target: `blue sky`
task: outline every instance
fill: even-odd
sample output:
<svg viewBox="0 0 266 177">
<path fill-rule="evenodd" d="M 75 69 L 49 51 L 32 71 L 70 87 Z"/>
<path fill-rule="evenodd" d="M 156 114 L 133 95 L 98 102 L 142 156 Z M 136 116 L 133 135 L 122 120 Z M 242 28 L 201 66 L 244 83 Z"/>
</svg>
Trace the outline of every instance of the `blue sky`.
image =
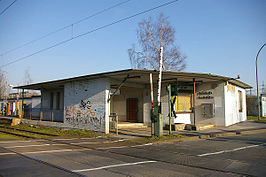
<svg viewBox="0 0 266 177">
<path fill-rule="evenodd" d="M 22 85 L 25 71 L 28 70 L 34 83 L 89 74 L 130 68 L 130 63 L 128 59 L 127 50 L 132 44 L 137 42 L 136 33 L 138 22 L 150 16 L 156 18 L 160 13 L 164 13 L 176 30 L 176 42 L 183 54 L 187 56 L 187 67 L 184 71 L 209 73 L 232 77 L 241 76 L 241 80 L 255 87 L 255 58 L 258 50 L 266 41 L 266 0 L 181 0 L 173 4 L 95 32 L 79 38 L 44 52 L 37 54 L 19 62 L 0 68 L 9 72 L 9 83 L 13 85 Z M 0 16 L 0 54 L 62 27 L 69 25 L 78 20 L 125 0 L 101 0 L 97 1 L 89 0 L 17 0 L 7 11 Z M 158 5 L 167 2 L 162 0 L 133 0 L 81 23 L 73 26 L 73 36 L 77 35 Z M 0 56 L 0 65 L 3 65 L 69 38 L 72 34 L 72 27 L 7 54 Z M 266 83 L 266 46 L 261 52 L 258 63 L 259 69 L 260 84 Z M 14 0 L 0 0 L 0 12 L 9 5 Z"/>
</svg>

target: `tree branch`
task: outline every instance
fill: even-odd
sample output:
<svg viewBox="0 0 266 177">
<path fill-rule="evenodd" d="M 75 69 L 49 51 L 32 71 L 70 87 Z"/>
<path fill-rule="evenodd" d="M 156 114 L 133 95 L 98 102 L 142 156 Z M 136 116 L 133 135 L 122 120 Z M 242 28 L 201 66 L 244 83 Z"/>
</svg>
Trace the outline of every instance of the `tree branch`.
<svg viewBox="0 0 266 177">
<path fill-rule="evenodd" d="M 136 52 L 135 50 L 135 53 L 140 54 L 146 58 L 150 63 L 154 69 L 155 71 L 156 69 L 156 68 L 152 62 L 149 57 L 147 57 L 144 53 L 140 52 Z"/>
</svg>

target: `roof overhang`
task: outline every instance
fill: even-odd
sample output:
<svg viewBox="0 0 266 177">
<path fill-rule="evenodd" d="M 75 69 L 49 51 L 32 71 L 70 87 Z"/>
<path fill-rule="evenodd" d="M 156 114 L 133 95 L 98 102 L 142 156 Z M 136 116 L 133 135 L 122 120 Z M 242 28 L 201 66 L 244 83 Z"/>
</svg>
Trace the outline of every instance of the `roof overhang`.
<svg viewBox="0 0 266 177">
<path fill-rule="evenodd" d="M 121 81 L 128 77 L 127 82 L 142 84 L 149 84 L 150 74 L 151 72 L 153 75 L 153 80 L 158 80 L 158 71 L 153 70 L 139 69 L 126 69 L 128 70 L 123 70 L 93 74 L 82 76 L 65 79 L 56 80 L 52 81 L 44 82 L 33 84 L 15 87 L 15 88 L 20 89 L 27 89 L 38 90 L 45 89 L 60 88 L 64 88 L 64 84 L 69 82 L 87 80 L 103 78 L 108 78 L 112 81 Z M 216 75 L 211 74 L 199 73 L 186 72 L 172 71 L 163 71 L 162 78 L 162 82 L 170 82 L 178 80 L 184 82 L 192 82 L 194 78 L 198 82 L 214 82 L 221 81 L 230 83 L 246 89 L 248 88 L 252 88 L 251 86 L 233 78 Z"/>
</svg>

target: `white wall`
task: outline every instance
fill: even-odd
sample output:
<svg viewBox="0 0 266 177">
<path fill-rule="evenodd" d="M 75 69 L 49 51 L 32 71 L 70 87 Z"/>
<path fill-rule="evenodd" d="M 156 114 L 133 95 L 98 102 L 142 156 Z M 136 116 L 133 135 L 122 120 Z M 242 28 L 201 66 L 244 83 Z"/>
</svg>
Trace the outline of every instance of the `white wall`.
<svg viewBox="0 0 266 177">
<path fill-rule="evenodd" d="M 261 108 L 262 116 L 265 117 L 266 117 L 266 96 L 261 96 Z"/>
<path fill-rule="evenodd" d="M 109 84 L 108 80 L 103 78 L 101 79 L 90 80 L 80 81 L 76 81 L 65 84 L 64 97 L 65 98 L 64 103 L 65 110 L 64 117 L 64 123 L 68 126 L 75 128 L 92 130 L 93 131 L 98 131 L 102 132 L 109 133 L 109 123 L 108 119 L 109 111 L 109 105 L 106 106 L 109 93 L 105 90 L 108 90 Z"/>
<path fill-rule="evenodd" d="M 227 84 L 224 86 L 225 108 L 225 126 L 227 126 L 243 121 L 247 120 L 246 111 L 246 93 L 245 89 L 229 84 Z M 242 105 L 243 107 L 242 112 L 239 112 L 239 104 L 238 91 L 241 91 L 242 93 L 242 101 L 243 99 Z"/>
</svg>

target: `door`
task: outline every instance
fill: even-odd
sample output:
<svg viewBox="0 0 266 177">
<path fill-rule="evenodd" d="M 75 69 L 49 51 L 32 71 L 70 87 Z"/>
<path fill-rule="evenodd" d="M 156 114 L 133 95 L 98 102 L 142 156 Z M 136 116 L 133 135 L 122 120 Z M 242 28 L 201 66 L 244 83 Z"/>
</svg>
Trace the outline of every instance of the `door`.
<svg viewBox="0 0 266 177">
<path fill-rule="evenodd" d="M 137 102 L 138 102 L 137 98 L 130 98 L 128 99 L 127 100 L 127 120 L 130 122 L 137 122 L 138 108 Z"/>
</svg>

